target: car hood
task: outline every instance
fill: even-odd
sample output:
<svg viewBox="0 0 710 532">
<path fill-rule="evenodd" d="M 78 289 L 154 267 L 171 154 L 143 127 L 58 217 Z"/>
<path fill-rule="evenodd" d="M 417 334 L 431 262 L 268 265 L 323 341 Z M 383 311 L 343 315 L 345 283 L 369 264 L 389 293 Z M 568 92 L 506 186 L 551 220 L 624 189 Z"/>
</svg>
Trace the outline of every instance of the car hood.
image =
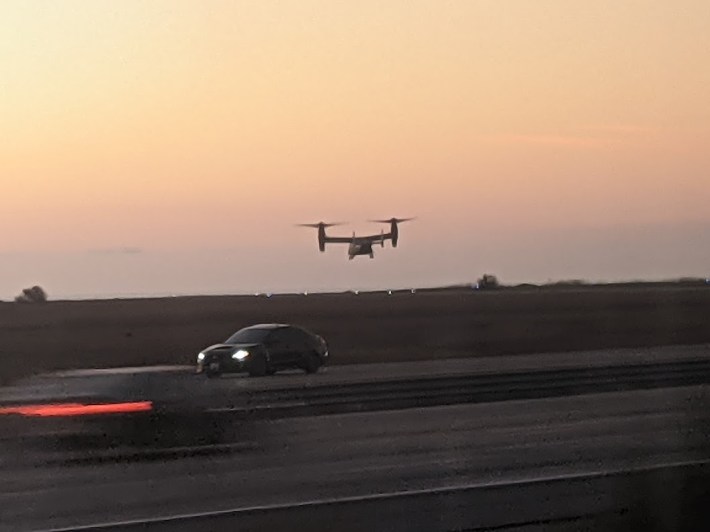
<svg viewBox="0 0 710 532">
<path fill-rule="evenodd" d="M 240 349 L 247 349 L 257 347 L 261 344 L 255 343 L 249 343 L 229 344 L 215 344 L 208 347 L 201 351 L 206 354 L 212 352 L 228 352 L 236 351 Z"/>
</svg>

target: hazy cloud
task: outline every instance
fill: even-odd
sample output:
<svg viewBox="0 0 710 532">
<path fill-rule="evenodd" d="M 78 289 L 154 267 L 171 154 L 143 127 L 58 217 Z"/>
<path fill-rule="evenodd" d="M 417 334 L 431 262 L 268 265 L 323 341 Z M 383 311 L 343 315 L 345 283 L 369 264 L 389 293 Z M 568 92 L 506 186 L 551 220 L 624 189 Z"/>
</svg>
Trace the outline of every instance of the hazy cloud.
<svg viewBox="0 0 710 532">
<path fill-rule="evenodd" d="M 541 133 L 497 135 L 486 137 L 497 142 L 524 144 L 535 144 L 572 147 L 577 148 L 600 148 L 617 146 L 634 138 L 638 138 L 658 133 L 659 129 L 650 127 L 628 124 L 612 124 L 610 125 L 594 125 L 583 127 L 575 132 L 556 134 Z"/>
<path fill-rule="evenodd" d="M 642 135 L 651 134 L 659 132 L 659 128 L 628 124 L 616 124 L 612 125 L 601 125 L 589 126 L 586 130 L 611 133 L 617 133 L 629 135 L 631 134 Z"/>
<path fill-rule="evenodd" d="M 137 247 L 132 247 L 129 246 L 125 247 L 103 248 L 91 249 L 87 252 L 91 254 L 104 255 L 136 255 L 144 253 L 144 249 Z"/>
<path fill-rule="evenodd" d="M 500 142 L 509 143 L 538 144 L 546 145 L 563 146 L 578 148 L 586 148 L 609 147 L 617 144 L 622 141 L 617 138 L 610 137 L 571 135 L 524 134 L 518 135 L 503 135 L 492 137 L 492 139 Z"/>
</svg>

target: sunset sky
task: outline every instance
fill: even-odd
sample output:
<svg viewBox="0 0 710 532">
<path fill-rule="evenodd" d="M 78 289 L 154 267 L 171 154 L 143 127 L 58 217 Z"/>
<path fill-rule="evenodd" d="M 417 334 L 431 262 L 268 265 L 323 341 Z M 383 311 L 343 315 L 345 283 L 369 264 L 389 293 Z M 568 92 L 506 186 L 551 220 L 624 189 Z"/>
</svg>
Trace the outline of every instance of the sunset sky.
<svg viewBox="0 0 710 532">
<path fill-rule="evenodd" d="M 651 279 L 710 274 L 710 2 L 634 0 L 344 1 L 58 1 L 4 0 L 0 10 L 0 299 L 10 299 L 28 285 L 41 284 L 53 298 L 425 286 L 472 281 L 485 272 L 496 273 L 504 283 L 577 278 L 592 280 Z M 381 230 L 366 219 L 416 215 L 419 220 L 402 226 L 401 246 L 375 250 L 376 258 L 347 259 L 345 246 L 318 253 L 315 231 L 292 226 L 298 222 L 351 221 L 333 234 Z"/>
</svg>

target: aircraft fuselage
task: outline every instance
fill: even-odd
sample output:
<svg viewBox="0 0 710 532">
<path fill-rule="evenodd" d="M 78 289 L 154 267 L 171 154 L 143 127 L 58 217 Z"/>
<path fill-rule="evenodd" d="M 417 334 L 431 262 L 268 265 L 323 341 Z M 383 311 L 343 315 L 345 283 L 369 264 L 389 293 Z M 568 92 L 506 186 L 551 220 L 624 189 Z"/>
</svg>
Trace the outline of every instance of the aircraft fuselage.
<svg viewBox="0 0 710 532">
<path fill-rule="evenodd" d="M 348 256 L 351 261 L 355 256 L 360 255 L 369 255 L 370 258 L 374 258 L 374 255 L 371 242 L 350 242 L 348 249 Z"/>
</svg>

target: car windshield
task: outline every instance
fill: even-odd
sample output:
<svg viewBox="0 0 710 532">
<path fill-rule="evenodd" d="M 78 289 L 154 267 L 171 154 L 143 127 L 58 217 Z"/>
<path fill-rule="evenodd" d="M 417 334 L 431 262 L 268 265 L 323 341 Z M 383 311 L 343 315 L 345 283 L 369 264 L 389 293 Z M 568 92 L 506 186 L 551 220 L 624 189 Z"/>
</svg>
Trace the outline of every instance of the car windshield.
<svg viewBox="0 0 710 532">
<path fill-rule="evenodd" d="M 245 328 L 237 332 L 228 338 L 225 343 L 229 344 L 246 343 L 259 343 L 264 341 L 272 330 L 273 329 L 261 328 Z"/>
</svg>

